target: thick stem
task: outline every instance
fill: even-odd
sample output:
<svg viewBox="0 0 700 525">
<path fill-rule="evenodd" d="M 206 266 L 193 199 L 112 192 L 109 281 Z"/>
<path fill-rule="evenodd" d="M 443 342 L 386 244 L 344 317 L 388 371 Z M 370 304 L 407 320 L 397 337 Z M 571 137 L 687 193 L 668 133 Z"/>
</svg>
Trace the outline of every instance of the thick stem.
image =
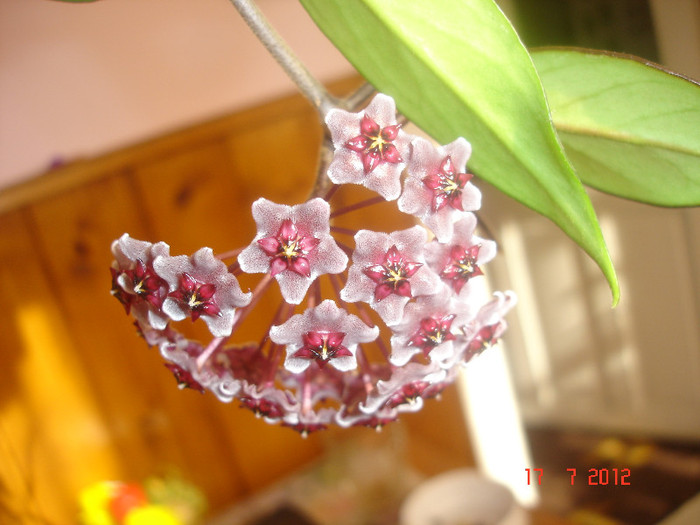
<svg viewBox="0 0 700 525">
<path fill-rule="evenodd" d="M 349 111 L 356 112 L 360 106 L 364 106 L 366 101 L 372 94 L 376 92 L 375 88 L 369 83 L 365 83 L 358 88 L 355 92 L 342 101 L 343 106 Z"/>
<path fill-rule="evenodd" d="M 230 0 L 256 36 L 280 65 L 299 89 L 316 108 L 323 120 L 327 112 L 338 105 L 337 101 L 327 91 L 309 72 L 265 18 L 262 13 L 251 0 Z"/>
<path fill-rule="evenodd" d="M 328 167 L 332 161 L 334 156 L 334 146 L 328 129 L 324 124 L 324 135 L 322 143 L 320 147 L 316 172 L 316 179 L 309 198 L 319 197 L 323 197 L 330 194 L 333 187 L 335 187 L 333 183 L 327 175 Z"/>
<path fill-rule="evenodd" d="M 268 51 L 297 86 L 300 91 L 313 105 L 318 111 L 321 121 L 325 120 L 326 114 L 333 108 L 339 106 L 339 101 L 334 97 L 313 77 L 280 36 L 265 18 L 252 0 L 230 0 L 241 16 Z M 332 184 L 326 175 L 327 168 L 333 156 L 333 145 L 327 130 L 321 147 L 316 179 L 309 198 L 319 197 L 328 192 Z"/>
</svg>

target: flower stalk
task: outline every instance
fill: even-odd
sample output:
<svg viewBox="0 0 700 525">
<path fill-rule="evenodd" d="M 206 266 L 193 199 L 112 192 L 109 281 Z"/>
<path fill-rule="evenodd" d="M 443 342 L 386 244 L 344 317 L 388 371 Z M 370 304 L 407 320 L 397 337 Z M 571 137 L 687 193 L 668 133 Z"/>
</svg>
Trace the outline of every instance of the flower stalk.
<svg viewBox="0 0 700 525">
<path fill-rule="evenodd" d="M 313 105 L 319 113 L 321 119 L 325 118 L 328 111 L 338 105 L 337 99 L 329 94 L 327 90 L 314 78 L 276 31 L 269 23 L 255 3 L 250 0 L 231 0 L 231 2 L 238 11 L 240 15 L 263 45 L 296 85 L 300 91 Z"/>
</svg>

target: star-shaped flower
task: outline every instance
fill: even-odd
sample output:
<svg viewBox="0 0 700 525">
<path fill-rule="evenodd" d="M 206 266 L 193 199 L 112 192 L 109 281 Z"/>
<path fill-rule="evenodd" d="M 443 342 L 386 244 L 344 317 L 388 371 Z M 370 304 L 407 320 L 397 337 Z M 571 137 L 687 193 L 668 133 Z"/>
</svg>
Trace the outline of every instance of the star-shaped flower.
<svg viewBox="0 0 700 525">
<path fill-rule="evenodd" d="M 169 246 L 162 242 L 154 243 L 132 239 L 127 233 L 112 243 L 112 252 L 115 259 L 112 265 L 112 293 L 143 326 L 159 330 L 165 329 L 169 319 L 161 310 L 162 303 L 168 291 L 167 283 L 155 271 L 152 265 L 155 258 L 169 255 Z"/>
<path fill-rule="evenodd" d="M 284 366 L 289 371 L 296 374 L 306 370 L 313 361 L 322 366 L 328 364 L 340 371 L 347 371 L 358 367 L 355 355 L 357 344 L 373 341 L 379 333 L 378 326 L 370 327 L 357 317 L 340 308 L 331 300 L 325 300 L 318 306 L 308 309 L 302 314 L 295 315 L 281 325 L 273 326 L 269 332 L 270 339 L 277 344 L 286 345 L 287 354 Z"/>
<path fill-rule="evenodd" d="M 292 219 L 285 219 L 276 235 L 258 240 L 258 243 L 266 254 L 271 257 L 270 268 L 270 275 L 274 276 L 285 270 L 290 270 L 304 277 L 310 277 L 310 267 L 308 257 L 311 252 L 317 248 L 320 239 L 300 234 Z"/>
<path fill-rule="evenodd" d="M 213 335 L 219 337 L 231 335 L 235 309 L 250 304 L 252 293 L 243 293 L 235 276 L 229 272 L 225 263 L 215 257 L 211 248 L 201 248 L 191 256 L 158 256 L 153 263 L 154 269 L 167 281 L 170 291 L 163 304 L 163 310 L 172 320 L 179 321 L 189 316 L 194 320 L 201 317 Z"/>
<path fill-rule="evenodd" d="M 387 424 L 397 420 L 399 411 L 395 408 L 385 406 L 379 408 L 371 414 L 366 414 L 362 412 L 357 412 L 350 414 L 341 411 L 336 414 L 335 420 L 338 425 L 346 428 L 352 426 L 365 426 L 379 431 Z"/>
<path fill-rule="evenodd" d="M 355 249 L 352 255 L 353 263 L 349 270 L 346 286 L 341 290 L 341 299 L 347 302 L 367 302 L 382 318 L 389 325 L 398 323 L 402 318 L 404 307 L 412 298 L 435 293 L 440 283 L 440 279 L 425 263 L 423 250 L 427 240 L 427 232 L 420 225 L 408 229 L 390 233 L 374 232 L 361 229 L 355 236 Z"/>
<path fill-rule="evenodd" d="M 475 307 L 467 302 L 458 300 L 446 285 L 442 284 L 436 291 L 435 295 L 423 297 L 407 306 L 401 323 L 392 327 L 391 347 L 392 351 L 389 362 L 396 366 L 403 366 L 416 354 L 423 353 L 433 362 L 442 364 L 451 358 L 456 351 L 454 345 L 456 335 L 461 333 L 460 328 L 463 324 L 473 317 Z"/>
<path fill-rule="evenodd" d="M 455 314 L 448 314 L 446 315 L 438 314 L 427 316 L 421 319 L 418 327 L 409 340 L 410 345 L 420 349 L 427 356 L 436 347 L 447 341 L 451 341 L 456 338 L 451 332 L 451 326 L 456 316 Z"/>
<path fill-rule="evenodd" d="M 244 386 L 239 397 L 241 406 L 250 410 L 258 417 L 264 418 L 266 422 L 271 423 L 278 422 L 287 412 L 294 412 L 298 409 L 297 404 L 292 395 L 287 391 L 279 390 L 271 386 L 260 388 L 254 384 L 249 384 Z"/>
<path fill-rule="evenodd" d="M 466 363 L 473 357 L 481 353 L 495 343 L 505 330 L 507 326 L 504 316 L 517 302 L 517 297 L 512 291 L 495 292 L 493 299 L 481 307 L 477 313 L 468 322 L 461 324 L 464 335 L 460 337 L 458 343 L 460 347 L 462 363 Z"/>
<path fill-rule="evenodd" d="M 348 140 L 345 144 L 346 147 L 360 154 L 364 168 L 365 174 L 371 173 L 380 163 L 385 162 L 396 164 L 404 161 L 403 160 L 393 142 L 397 138 L 400 128 L 399 124 L 388 126 L 382 128 L 370 117 L 365 113 L 360 122 L 360 134 Z"/>
<path fill-rule="evenodd" d="M 383 364 L 374 363 L 366 366 L 362 374 L 352 375 L 345 375 L 346 379 L 343 390 L 343 405 L 336 415 L 335 421 L 339 425 L 346 428 L 352 426 L 367 426 L 379 431 L 385 424 L 395 421 L 398 417 L 398 411 L 393 408 L 377 406 L 375 410 L 366 412 L 359 407 L 365 403 L 370 392 L 375 392 L 376 381 L 386 381 L 391 375 L 390 367 Z"/>
<path fill-rule="evenodd" d="M 205 390 L 203 386 L 197 382 L 189 371 L 174 363 L 166 363 L 165 366 L 171 371 L 177 382 L 178 388 L 183 389 L 187 388 L 195 390 L 203 394 Z"/>
<path fill-rule="evenodd" d="M 292 411 L 288 412 L 282 419 L 282 426 L 290 428 L 294 430 L 300 434 L 302 438 L 306 438 L 309 434 L 317 431 L 326 429 L 329 424 L 333 422 L 335 410 L 331 408 L 322 408 L 317 411 L 311 410 L 306 412 L 302 410 Z"/>
<path fill-rule="evenodd" d="M 409 278 L 413 276 L 416 272 L 424 264 L 408 261 L 394 244 L 384 256 L 384 261 L 380 264 L 373 265 L 364 269 L 364 273 L 377 284 L 374 293 L 374 298 L 378 302 L 393 293 L 405 297 L 411 298 L 412 296 Z"/>
<path fill-rule="evenodd" d="M 259 199 L 253 203 L 252 211 L 257 227 L 257 234 L 253 241 L 237 258 L 242 270 L 249 273 L 268 273 L 278 281 L 283 296 L 286 301 L 293 304 L 300 304 L 312 282 L 320 275 L 328 273 L 335 274 L 342 272 L 346 268 L 348 260 L 347 256 L 338 246 L 330 233 L 330 208 L 326 200 L 316 198 L 299 205 L 291 206 L 277 204 L 265 199 Z"/>
<path fill-rule="evenodd" d="M 472 175 L 465 172 L 466 163 L 471 153 L 471 145 L 462 137 L 443 147 L 435 147 L 428 140 L 418 137 L 411 142 L 412 152 L 411 159 L 407 168 L 407 176 L 404 183 L 404 189 L 398 202 L 399 210 L 419 217 L 441 242 L 446 242 L 452 234 L 454 222 L 460 219 L 464 212 L 479 209 L 481 202 L 481 193 L 470 181 Z"/>
<path fill-rule="evenodd" d="M 506 326 L 505 321 L 501 321 L 495 324 L 484 326 L 473 336 L 467 345 L 463 355 L 463 359 L 465 363 L 475 356 L 480 354 L 495 344 L 496 344 L 501 333 L 505 330 Z"/>
<path fill-rule="evenodd" d="M 328 176 L 336 184 L 352 183 L 362 185 L 378 193 L 388 200 L 395 200 L 401 192 L 400 177 L 410 153 L 409 146 L 412 137 L 404 132 L 396 122 L 396 108 L 393 98 L 378 93 L 364 111 L 357 113 L 352 113 L 338 109 L 331 109 L 326 116 L 326 123 L 330 131 L 335 149 L 335 156 L 328 169 Z"/>
<path fill-rule="evenodd" d="M 159 344 L 160 353 L 167 361 L 176 365 L 181 369 L 181 377 L 186 377 L 182 374 L 183 370 L 189 373 L 192 379 L 204 388 L 211 391 L 221 402 L 230 402 L 238 393 L 247 380 L 239 377 L 243 375 L 238 364 L 241 360 L 229 359 L 232 351 L 236 352 L 241 351 L 244 355 L 243 360 L 257 356 L 257 352 L 251 354 L 251 350 L 257 350 L 257 345 L 253 348 L 249 345 L 230 348 L 218 347 L 204 364 L 198 363 L 198 358 L 206 351 L 198 342 L 190 340 L 178 333 L 173 332 L 171 337 Z"/>
<path fill-rule="evenodd" d="M 395 368 L 389 380 L 378 380 L 376 391 L 369 396 L 366 403 L 360 405 L 360 410 L 365 413 L 372 414 L 386 408 L 398 410 L 400 412 L 413 412 L 422 409 L 424 397 L 424 392 L 431 392 L 431 385 L 443 383 L 447 373 L 433 363 L 426 365 L 419 363 L 409 363 L 401 368 Z"/>
<path fill-rule="evenodd" d="M 166 361 L 166 366 L 173 374 L 180 388 L 191 388 L 201 392 L 207 387 L 198 375 L 196 368 L 196 358 L 203 350 L 200 344 L 194 341 L 189 340 L 179 333 L 171 331 L 166 336 L 162 338 L 159 344 L 159 350 L 162 356 Z"/>
<path fill-rule="evenodd" d="M 496 243 L 491 240 L 482 239 L 474 234 L 477 223 L 476 215 L 466 212 L 461 219 L 455 223 L 453 234 L 449 240 L 445 243 L 435 241 L 429 242 L 425 249 L 426 260 L 430 266 L 457 294 L 461 293 L 464 287 L 472 278 L 483 274 L 481 266 L 495 257 L 496 253 Z"/>
</svg>

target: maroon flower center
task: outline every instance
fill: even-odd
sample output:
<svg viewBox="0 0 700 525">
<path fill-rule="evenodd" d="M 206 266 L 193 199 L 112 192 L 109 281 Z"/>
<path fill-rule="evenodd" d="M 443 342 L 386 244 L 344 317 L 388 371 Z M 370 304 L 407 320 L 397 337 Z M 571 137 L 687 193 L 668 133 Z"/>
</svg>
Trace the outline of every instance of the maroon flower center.
<svg viewBox="0 0 700 525">
<path fill-rule="evenodd" d="M 415 381 L 406 385 L 405 385 L 397 392 L 389 398 L 387 404 L 391 409 L 403 404 L 414 404 L 418 398 L 422 396 L 423 392 L 430 386 L 430 382 L 420 381 Z"/>
<path fill-rule="evenodd" d="M 125 309 L 127 314 L 129 315 L 134 296 L 125 292 L 118 282 L 118 278 L 120 274 L 120 272 L 113 268 L 110 268 L 112 279 L 112 285 L 110 293 L 114 297 L 123 305 Z"/>
<path fill-rule="evenodd" d="M 165 365 L 173 374 L 178 384 L 178 388 L 183 389 L 188 388 L 199 391 L 200 393 L 204 393 L 205 391 L 204 387 L 198 382 L 194 378 L 191 373 L 178 365 L 173 363 L 166 363 Z"/>
<path fill-rule="evenodd" d="M 423 264 L 406 260 L 394 244 L 385 254 L 383 263 L 371 266 L 364 269 L 364 273 L 373 281 L 378 285 L 375 288 L 375 300 L 380 301 L 393 293 L 405 297 L 412 297 L 411 286 L 409 280 Z"/>
<path fill-rule="evenodd" d="M 453 314 L 443 316 L 433 316 L 424 318 L 420 322 L 420 327 L 410 339 L 409 345 L 419 347 L 424 353 L 427 356 L 432 349 L 447 341 L 454 340 L 455 336 L 450 331 L 452 322 L 456 316 Z"/>
<path fill-rule="evenodd" d="M 307 438 L 309 434 L 318 431 L 327 429 L 327 425 L 319 423 L 314 424 L 310 423 L 300 423 L 292 424 L 284 422 L 283 421 L 282 426 L 285 426 L 294 430 L 300 434 L 303 439 Z"/>
<path fill-rule="evenodd" d="M 247 396 L 242 396 L 240 399 L 241 405 L 239 406 L 252 410 L 257 418 L 264 417 L 277 419 L 284 415 L 284 409 L 278 404 L 265 399 L 257 399 Z"/>
<path fill-rule="evenodd" d="M 473 176 L 472 174 L 458 173 L 455 169 L 450 156 L 443 160 L 437 173 L 428 176 L 423 179 L 423 184 L 433 192 L 432 201 L 432 209 L 434 213 L 448 205 L 454 209 L 463 211 L 461 200 L 462 192 L 467 183 Z"/>
<path fill-rule="evenodd" d="M 302 335 L 303 347 L 294 353 L 294 357 L 299 357 L 307 359 L 314 359 L 322 366 L 326 364 L 329 360 L 337 357 L 352 356 L 352 353 L 342 344 L 345 334 L 341 332 L 317 332 L 313 331 Z"/>
<path fill-rule="evenodd" d="M 469 343 L 467 347 L 467 354 L 465 357 L 467 360 L 472 357 L 481 353 L 497 342 L 497 338 L 494 337 L 499 324 L 484 326 L 474 337 Z"/>
<path fill-rule="evenodd" d="M 318 246 L 320 240 L 314 237 L 302 235 L 291 219 L 285 219 L 282 224 L 276 236 L 259 239 L 258 243 L 265 253 L 271 257 L 270 268 L 270 274 L 274 276 L 285 270 L 289 270 L 306 277 L 310 277 L 310 264 L 307 256 Z"/>
<path fill-rule="evenodd" d="M 398 135 L 400 125 L 394 125 L 381 128 L 371 117 L 364 115 L 361 120 L 360 125 L 360 134 L 346 142 L 345 146 L 354 151 L 358 152 L 361 156 L 365 174 L 369 174 L 376 166 L 383 162 L 396 163 L 402 162 L 402 159 L 398 151 L 393 142 Z"/>
<path fill-rule="evenodd" d="M 150 303 L 159 309 L 162 303 L 161 288 L 167 286 L 167 283 L 152 270 L 148 267 L 138 258 L 135 268 L 125 272 L 131 282 L 132 288 L 132 292 L 136 295 Z"/>
<path fill-rule="evenodd" d="M 449 261 L 441 272 L 441 276 L 445 279 L 451 281 L 456 292 L 459 293 L 463 286 L 471 277 L 484 274 L 477 264 L 478 254 L 479 256 L 480 245 L 474 245 L 468 248 L 457 245 L 451 248 Z"/>
<path fill-rule="evenodd" d="M 179 288 L 167 295 L 179 301 L 183 305 L 190 310 L 192 319 L 196 320 L 199 316 L 203 314 L 211 316 L 216 316 L 220 315 L 220 310 L 214 299 L 214 295 L 216 291 L 215 285 L 211 284 L 201 283 L 187 273 L 183 273 L 180 277 L 179 282 Z"/>
<path fill-rule="evenodd" d="M 382 417 L 374 415 L 366 419 L 357 421 L 353 426 L 364 426 L 375 429 L 377 431 L 381 431 L 384 426 L 389 423 L 396 421 L 397 416 L 392 416 Z"/>
</svg>

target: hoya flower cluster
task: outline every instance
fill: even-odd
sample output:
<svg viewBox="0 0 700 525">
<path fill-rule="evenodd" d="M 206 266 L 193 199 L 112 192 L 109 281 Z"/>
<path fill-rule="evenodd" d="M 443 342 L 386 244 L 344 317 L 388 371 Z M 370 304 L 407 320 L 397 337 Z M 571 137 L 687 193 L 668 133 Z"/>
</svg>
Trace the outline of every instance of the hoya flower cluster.
<svg viewBox="0 0 700 525">
<path fill-rule="evenodd" d="M 513 293 L 496 293 L 490 301 L 482 303 L 472 284 L 496 253 L 495 242 L 475 236 L 481 196 L 465 166 L 471 152 L 469 143 L 461 138 L 443 147 L 406 133 L 397 122 L 393 98 L 380 94 L 359 114 L 333 108 L 325 118 L 336 150 L 326 173 L 333 185 L 326 194 L 292 206 L 259 199 L 251 205 L 257 231 L 249 245 L 218 256 L 209 248 L 202 248 L 190 256 L 169 254 L 169 245 L 134 240 L 126 234 L 113 243 L 112 293 L 132 315 L 148 344 L 157 347 L 181 386 L 214 393 L 221 401 L 235 400 L 267 421 L 291 427 L 304 435 L 332 424 L 379 427 L 396 419 L 401 412 L 419 410 L 425 399 L 438 395 L 456 376 L 457 369 L 496 341 L 506 327 L 503 317 L 516 301 Z M 400 231 L 353 230 L 333 225 L 335 218 L 379 201 L 394 201 L 399 211 L 414 216 L 416 225 Z M 237 328 L 250 315 L 265 314 L 254 310 L 259 297 L 276 287 L 281 297 L 268 329 L 256 342 L 235 341 Z M 359 184 L 381 196 L 334 210 L 333 197 L 344 184 Z M 205 323 L 213 338 L 203 343 L 184 336 L 176 327 L 185 318 Z M 237 278 L 244 274 L 262 275 L 253 292 L 242 290 Z"/>
</svg>

